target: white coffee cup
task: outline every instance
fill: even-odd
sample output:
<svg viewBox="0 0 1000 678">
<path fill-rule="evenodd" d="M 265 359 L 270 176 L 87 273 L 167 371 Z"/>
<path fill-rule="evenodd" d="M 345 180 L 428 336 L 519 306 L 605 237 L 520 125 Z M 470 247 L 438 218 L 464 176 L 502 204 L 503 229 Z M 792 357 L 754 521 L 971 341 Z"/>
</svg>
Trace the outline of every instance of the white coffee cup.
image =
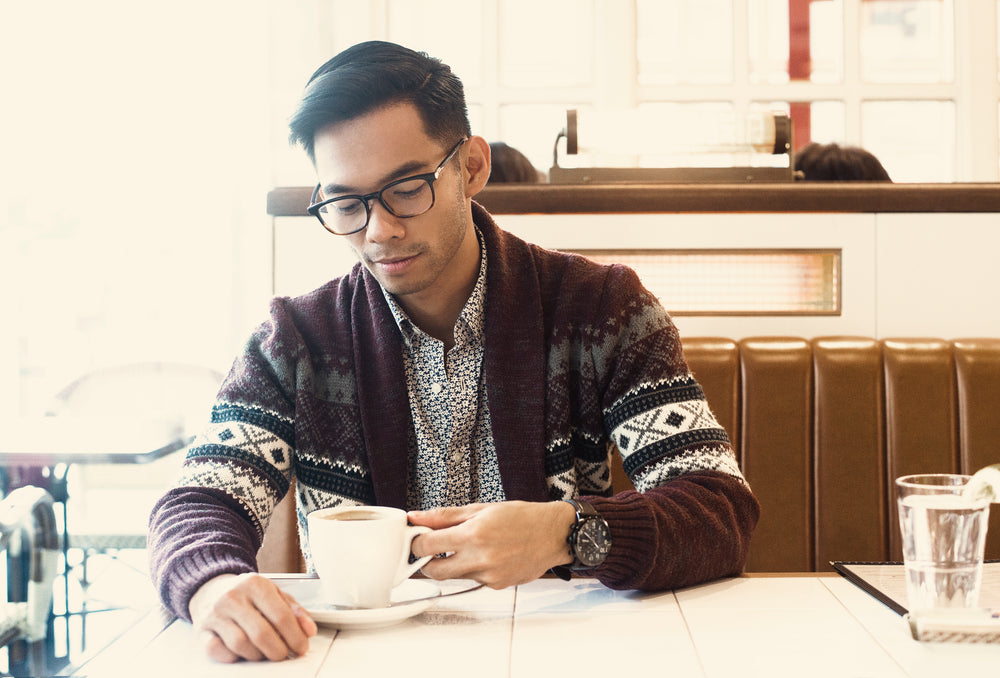
<svg viewBox="0 0 1000 678">
<path fill-rule="evenodd" d="M 427 555 L 410 564 L 411 542 L 417 535 L 431 531 L 428 527 L 408 525 L 405 511 L 396 508 L 376 506 L 344 506 L 314 511 L 307 516 L 308 535 L 313 564 L 320 579 L 326 599 L 332 604 L 366 608 L 382 608 L 388 606 L 392 589 L 411 576 L 432 558 Z"/>
</svg>

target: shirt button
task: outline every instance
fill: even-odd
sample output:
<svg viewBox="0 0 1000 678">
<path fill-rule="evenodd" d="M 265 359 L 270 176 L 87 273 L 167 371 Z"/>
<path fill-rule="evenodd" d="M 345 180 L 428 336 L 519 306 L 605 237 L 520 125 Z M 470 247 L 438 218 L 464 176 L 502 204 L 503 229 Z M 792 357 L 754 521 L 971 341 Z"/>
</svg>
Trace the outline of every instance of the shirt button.
<svg viewBox="0 0 1000 678">
<path fill-rule="evenodd" d="M 440 382 L 436 382 L 431 385 L 431 389 L 432 393 L 436 395 L 442 393 L 443 387 Z"/>
</svg>

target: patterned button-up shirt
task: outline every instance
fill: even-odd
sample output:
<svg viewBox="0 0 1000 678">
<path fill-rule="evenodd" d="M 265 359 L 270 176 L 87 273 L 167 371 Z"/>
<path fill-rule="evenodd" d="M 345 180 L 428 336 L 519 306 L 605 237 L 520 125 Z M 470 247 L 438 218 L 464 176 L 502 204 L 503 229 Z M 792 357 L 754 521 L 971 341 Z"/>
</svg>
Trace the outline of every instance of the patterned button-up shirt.
<svg viewBox="0 0 1000 678">
<path fill-rule="evenodd" d="M 390 308 L 403 336 L 403 357 L 410 407 L 417 444 L 409 456 L 408 508 L 412 510 L 446 506 L 458 506 L 470 503 L 503 501 L 504 496 L 492 433 L 483 374 L 485 298 L 487 255 L 480 237 L 481 263 L 477 282 L 454 327 L 455 345 L 446 352 L 443 342 L 430 336 L 414 324 L 391 295 L 382 288 Z"/>
</svg>

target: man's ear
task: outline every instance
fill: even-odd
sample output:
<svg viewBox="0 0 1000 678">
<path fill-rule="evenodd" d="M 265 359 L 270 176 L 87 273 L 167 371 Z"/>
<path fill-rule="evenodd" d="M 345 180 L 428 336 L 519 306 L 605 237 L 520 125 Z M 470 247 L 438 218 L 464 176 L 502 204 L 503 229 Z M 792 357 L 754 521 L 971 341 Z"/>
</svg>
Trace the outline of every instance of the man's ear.
<svg viewBox="0 0 1000 678">
<path fill-rule="evenodd" d="M 467 152 L 464 167 L 465 180 L 464 185 L 466 198 L 471 198 L 484 188 L 489 178 L 491 163 L 491 150 L 488 143 L 483 137 L 473 136 L 466 142 Z"/>
</svg>

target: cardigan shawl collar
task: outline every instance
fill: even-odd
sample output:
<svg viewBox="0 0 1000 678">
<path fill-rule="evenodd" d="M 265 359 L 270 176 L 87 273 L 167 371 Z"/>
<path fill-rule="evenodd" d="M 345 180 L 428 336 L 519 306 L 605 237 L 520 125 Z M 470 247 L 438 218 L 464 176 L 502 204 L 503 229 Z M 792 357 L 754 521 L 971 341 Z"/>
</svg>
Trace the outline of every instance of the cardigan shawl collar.
<svg viewBox="0 0 1000 678">
<path fill-rule="evenodd" d="M 484 373 L 497 457 L 506 499 L 511 500 L 543 501 L 549 498 L 544 472 L 544 420 L 546 349 L 542 323 L 543 310 L 532 246 L 498 228 L 484 208 L 472 202 L 473 218 L 483 237 L 489 262 L 486 284 Z M 377 504 L 405 508 L 408 478 L 398 470 L 407 468 L 407 450 L 413 435 L 403 365 L 401 336 L 376 279 L 360 264 L 351 273 L 358 287 L 351 301 L 352 330 L 362 431 Z M 408 422 L 407 427 L 398 425 L 402 419 Z"/>
</svg>

